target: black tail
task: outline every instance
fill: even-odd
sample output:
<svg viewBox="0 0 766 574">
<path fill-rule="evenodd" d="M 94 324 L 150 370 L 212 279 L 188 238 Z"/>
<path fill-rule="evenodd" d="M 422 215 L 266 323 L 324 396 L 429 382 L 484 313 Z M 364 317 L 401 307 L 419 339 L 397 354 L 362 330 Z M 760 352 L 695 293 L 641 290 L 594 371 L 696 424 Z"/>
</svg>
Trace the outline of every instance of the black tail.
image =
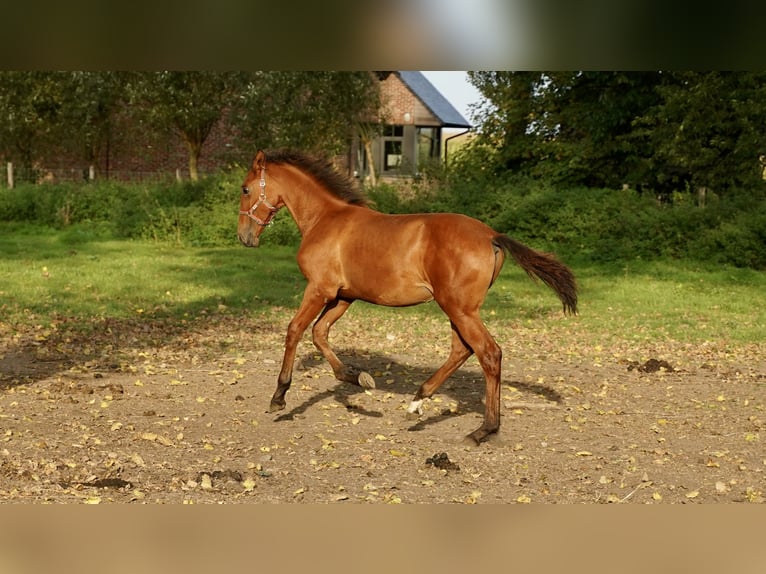
<svg viewBox="0 0 766 574">
<path fill-rule="evenodd" d="M 530 277 L 540 279 L 553 290 L 554 290 L 562 302 L 565 313 L 577 314 L 577 287 L 575 278 L 571 270 L 562 263 L 558 261 L 554 255 L 540 252 L 526 246 L 519 242 L 504 235 L 497 235 L 494 239 L 494 244 L 511 255 L 518 265 L 522 267 Z"/>
</svg>

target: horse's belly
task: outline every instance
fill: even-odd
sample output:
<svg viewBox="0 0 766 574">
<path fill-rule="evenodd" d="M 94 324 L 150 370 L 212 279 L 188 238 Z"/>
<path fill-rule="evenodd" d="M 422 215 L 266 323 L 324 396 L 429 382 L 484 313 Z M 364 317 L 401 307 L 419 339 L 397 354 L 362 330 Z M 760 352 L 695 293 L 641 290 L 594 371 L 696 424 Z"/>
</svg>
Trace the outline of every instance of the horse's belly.
<svg viewBox="0 0 766 574">
<path fill-rule="evenodd" d="M 343 297 L 362 300 L 370 303 L 387 306 L 398 307 L 416 305 L 434 300 L 433 294 L 427 285 L 423 285 L 399 286 L 395 288 L 386 289 L 382 284 L 378 288 L 370 289 L 363 289 L 345 288 L 340 290 L 340 295 Z"/>
</svg>

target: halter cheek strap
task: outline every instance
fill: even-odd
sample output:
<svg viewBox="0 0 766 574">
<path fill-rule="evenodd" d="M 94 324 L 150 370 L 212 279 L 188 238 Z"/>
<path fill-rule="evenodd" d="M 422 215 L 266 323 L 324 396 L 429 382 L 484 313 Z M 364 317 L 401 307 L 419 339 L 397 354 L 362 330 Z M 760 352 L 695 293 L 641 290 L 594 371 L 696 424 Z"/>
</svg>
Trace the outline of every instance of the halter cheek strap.
<svg viewBox="0 0 766 574">
<path fill-rule="evenodd" d="M 267 199 L 265 193 L 265 188 L 266 184 L 265 179 L 265 167 L 262 168 L 261 177 L 259 184 L 261 190 L 258 201 L 247 211 L 239 211 L 239 215 L 245 215 L 259 225 L 264 227 L 269 225 L 280 208 L 273 206 Z M 260 205 L 265 205 L 269 212 L 265 220 L 261 219 L 254 214 Z M 246 187 L 242 188 L 244 193 L 249 193 L 249 189 Z"/>
</svg>

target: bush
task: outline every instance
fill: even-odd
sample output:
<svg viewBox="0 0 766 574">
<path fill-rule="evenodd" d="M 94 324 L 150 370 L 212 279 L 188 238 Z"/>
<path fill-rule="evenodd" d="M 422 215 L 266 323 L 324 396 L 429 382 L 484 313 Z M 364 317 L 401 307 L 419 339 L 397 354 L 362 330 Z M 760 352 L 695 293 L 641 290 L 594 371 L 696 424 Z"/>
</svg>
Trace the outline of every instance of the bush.
<svg viewBox="0 0 766 574">
<path fill-rule="evenodd" d="M 64 229 L 74 226 L 108 228 L 115 238 L 140 238 L 196 245 L 235 244 L 240 174 L 220 174 L 197 182 L 143 184 L 103 181 L 74 184 L 21 185 L 11 190 L 0 191 L 0 221 L 28 222 Z"/>
<path fill-rule="evenodd" d="M 478 218 L 500 232 L 506 233 L 539 249 L 553 251 L 565 258 L 599 262 L 618 262 L 639 259 L 674 258 L 766 269 L 766 202 L 759 190 L 738 190 L 721 197 L 710 197 L 705 208 L 698 207 L 690 193 L 675 194 L 673 203 L 658 202 L 651 194 L 640 194 L 635 191 L 585 188 L 560 188 L 548 182 L 517 176 L 493 177 L 480 171 L 463 170 L 450 172 L 442 171 L 405 185 L 382 184 L 367 191 L 376 208 L 387 213 L 457 212 Z M 12 190 L 0 190 L 0 220 L 62 228 L 70 241 L 86 241 L 98 237 L 138 238 L 196 246 L 235 245 L 241 173 L 224 173 L 193 183 L 137 184 L 106 182 L 71 184 L 22 185 Z M 261 236 L 264 245 L 298 245 L 301 236 L 291 217 L 283 210 Z"/>
<path fill-rule="evenodd" d="M 711 197 L 706 207 L 698 207 L 690 193 L 675 194 L 673 203 L 659 201 L 650 193 L 639 193 L 631 189 L 621 190 L 586 188 L 559 188 L 548 182 L 515 176 L 496 178 L 467 177 L 462 173 L 459 179 L 453 173 L 444 186 L 420 195 L 416 190 L 397 202 L 396 195 L 382 186 L 371 192 L 379 205 L 385 205 L 384 211 L 404 213 L 413 211 L 413 207 L 425 207 L 424 211 L 460 212 L 477 218 L 494 228 L 538 248 L 555 252 L 563 257 L 596 262 L 616 262 L 640 259 L 686 259 L 762 269 L 766 267 L 766 201 L 759 194 L 761 190 L 741 190 L 729 193 L 725 198 Z"/>
</svg>

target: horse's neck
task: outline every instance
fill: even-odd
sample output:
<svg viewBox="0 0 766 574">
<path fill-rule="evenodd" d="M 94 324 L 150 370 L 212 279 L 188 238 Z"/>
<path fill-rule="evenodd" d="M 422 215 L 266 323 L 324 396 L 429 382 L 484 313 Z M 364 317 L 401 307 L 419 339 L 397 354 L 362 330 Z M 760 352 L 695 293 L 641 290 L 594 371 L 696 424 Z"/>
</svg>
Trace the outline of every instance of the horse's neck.
<svg viewBox="0 0 766 574">
<path fill-rule="evenodd" d="M 284 172 L 287 176 L 282 195 L 285 205 L 291 214 L 302 235 L 311 229 L 324 217 L 329 217 L 335 212 L 349 205 L 317 183 L 314 179 L 296 169 L 290 168 Z"/>
</svg>

